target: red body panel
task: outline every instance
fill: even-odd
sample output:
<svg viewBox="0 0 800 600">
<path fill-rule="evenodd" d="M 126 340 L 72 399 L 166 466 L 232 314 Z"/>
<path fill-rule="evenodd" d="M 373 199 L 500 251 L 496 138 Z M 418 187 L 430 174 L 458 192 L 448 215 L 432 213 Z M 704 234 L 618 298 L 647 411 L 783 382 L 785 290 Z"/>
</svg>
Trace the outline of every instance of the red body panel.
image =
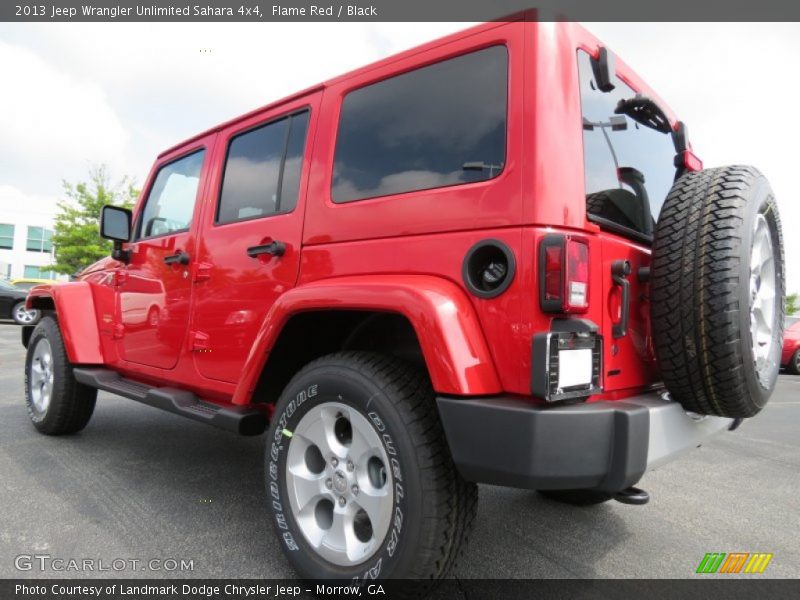
<svg viewBox="0 0 800 600">
<path fill-rule="evenodd" d="M 303 109 L 310 109 L 309 139 L 313 139 L 322 93 L 312 92 L 224 128 L 220 131 L 214 154 L 214 166 L 209 175 L 207 198 L 210 208 L 204 212 L 195 268 L 195 291 L 191 329 L 205 337 L 210 352 L 194 352 L 196 370 L 207 378 L 236 383 L 258 333 L 272 304 L 295 285 L 300 267 L 301 255 L 301 241 L 306 205 L 302 191 L 296 207 L 292 212 L 226 224 L 215 224 L 215 210 L 221 189 L 226 152 L 231 138 L 256 126 Z M 247 255 L 247 248 L 276 240 L 285 243 L 286 253 L 279 258 L 265 255 L 253 259 Z M 310 162 L 313 143 L 306 143 L 304 165 Z M 300 189 L 305 190 L 308 177 L 307 167 L 301 176 Z"/>
<path fill-rule="evenodd" d="M 96 310 L 91 284 L 86 282 L 75 282 L 66 284 L 42 285 L 31 288 L 25 305 L 29 308 L 37 307 L 37 298 L 51 298 L 59 317 L 60 328 L 68 358 L 73 364 L 102 364 L 104 360 L 98 328 L 98 319 L 104 316 Z"/>
<path fill-rule="evenodd" d="M 311 310 L 336 308 L 395 312 L 406 316 L 413 325 L 422 345 L 425 361 L 435 388 L 442 393 L 478 395 L 496 394 L 502 390 L 494 370 L 491 357 L 483 337 L 480 324 L 464 292 L 455 285 L 440 278 L 425 276 L 402 276 L 380 275 L 328 279 L 297 287 L 281 296 L 273 306 L 263 323 L 249 357 L 233 402 L 239 404 L 247 403 L 266 359 L 269 351 L 284 325 L 293 314 Z"/>
<path fill-rule="evenodd" d="M 174 368 L 183 352 L 190 319 L 193 282 L 190 271 L 192 265 L 166 264 L 164 258 L 184 251 L 191 257 L 196 257 L 198 226 L 207 203 L 203 201 L 207 192 L 205 183 L 212 163 L 212 153 L 215 134 L 210 134 L 186 147 L 162 157 L 156 164 L 144 188 L 143 198 L 147 197 L 160 167 L 180 157 L 201 150 L 206 152 L 190 229 L 136 241 L 128 245 L 131 255 L 129 263 L 118 268 L 118 283 L 119 321 L 125 333 L 118 338 L 120 356 L 124 362 L 168 370 Z"/>
<path fill-rule="evenodd" d="M 526 224 L 574 228 L 590 239 L 590 309 L 584 316 L 600 326 L 604 339 L 604 394 L 594 398 L 617 398 L 634 393 L 657 382 L 658 378 L 650 337 L 649 312 L 644 286 L 636 282 L 636 268 L 650 264 L 650 248 L 604 231 L 587 220 L 585 203 L 580 91 L 575 55 L 580 48 L 595 56 L 602 43 L 580 26 L 573 23 L 538 23 L 533 28 L 534 82 L 528 88 L 535 101 L 527 104 L 528 114 L 526 130 L 533 131 L 526 155 L 530 161 L 525 170 L 531 174 L 532 189 L 524 204 Z M 620 289 L 613 285 L 610 267 L 615 260 L 629 260 L 634 270 L 631 280 L 630 332 L 616 341 L 611 336 L 611 326 L 619 320 Z M 664 102 L 621 60 L 615 56 L 616 74 L 635 90 L 657 100 L 673 124 L 676 120 Z M 534 250 L 538 242 L 538 234 L 534 232 L 525 244 L 528 255 L 523 261 L 531 270 L 529 276 L 534 277 L 535 259 Z M 531 321 L 528 334 L 549 329 L 549 319 L 538 318 Z M 533 294 L 525 310 L 526 314 L 533 315 L 538 312 L 538 300 Z"/>
<path fill-rule="evenodd" d="M 784 339 L 781 358 L 781 365 L 786 365 L 790 363 L 791 358 L 796 351 L 800 350 L 800 322 L 798 322 L 793 325 L 786 328 L 784 335 Z"/>
<path fill-rule="evenodd" d="M 649 248 L 601 230 L 586 219 L 580 94 L 576 55 L 579 48 L 596 55 L 600 42 L 576 24 L 519 22 L 485 24 L 392 57 L 243 116 L 170 149 L 158 158 L 135 212 L 139 214 L 160 166 L 201 146 L 207 153 L 191 228 L 186 232 L 128 245 L 134 251 L 130 266 L 107 260 L 85 276 L 82 295 L 97 304 L 97 321 L 87 309 L 67 308 L 71 331 L 93 325 L 94 336 L 70 337 L 74 356 L 104 363 L 134 379 L 183 387 L 207 399 L 247 405 L 272 347 L 290 316 L 302 311 L 340 309 L 396 312 L 407 317 L 416 331 L 436 392 L 457 395 L 489 395 L 504 392 L 530 397 L 532 335 L 547 330 L 558 315 L 543 313 L 539 305 L 537 251 L 541 236 L 556 231 L 581 234 L 589 244 L 589 310 L 581 316 L 598 324 L 604 339 L 604 394 L 594 398 L 622 398 L 658 382 L 650 345 L 646 288 L 632 277 L 630 333 L 619 340 L 612 339 L 611 327 L 619 318 L 619 291 L 611 282 L 610 263 L 625 258 L 636 268 L 649 265 Z M 351 90 L 450 57 L 498 44 L 507 46 L 509 62 L 506 162 L 500 176 L 483 181 L 340 204 L 331 202 L 332 163 L 342 98 Z M 298 202 L 293 212 L 219 226 L 213 221 L 230 137 L 305 106 L 311 109 Z M 489 237 L 503 241 L 516 257 L 517 271 L 511 286 L 497 298 L 485 299 L 467 293 L 462 278 L 462 262 L 470 246 Z M 269 239 L 284 241 L 287 249 L 283 257 L 251 259 L 245 249 Z M 616 60 L 617 74 L 637 91 L 658 98 L 622 61 Z M 192 255 L 190 266 L 164 268 L 162 256 L 181 249 Z M 154 324 L 146 318 L 151 306 L 164 304 L 165 316 Z M 59 296 L 59 288 L 37 288 L 37 294 Z"/>
<path fill-rule="evenodd" d="M 521 321 L 520 305 L 529 289 L 518 275 L 504 294 L 492 300 L 486 300 L 467 294 L 463 288 L 461 272 L 464 257 L 471 246 L 482 239 L 491 238 L 501 240 L 516 253 L 520 253 L 522 229 L 517 228 L 451 232 L 428 236 L 409 236 L 401 241 L 392 238 L 310 246 L 304 248 L 301 275 L 298 285 L 302 286 L 321 278 L 361 275 L 361 281 L 369 281 L 368 277 L 376 273 L 435 276 L 460 296 L 452 299 L 460 305 L 462 297 L 467 308 L 478 317 L 478 323 L 493 323 L 492 327 L 482 327 L 493 361 L 503 390 L 527 395 L 529 387 L 528 375 L 520 367 L 520 358 L 530 353 L 529 339 L 522 336 L 515 325 Z M 478 394 L 473 387 L 450 386 L 436 389 L 444 393 Z M 387 302 L 383 309 L 402 312 L 393 300 Z M 448 348 L 444 355 L 458 355 L 459 351 Z"/>
<path fill-rule="evenodd" d="M 493 27 L 489 30 L 460 38 L 417 53 L 410 57 L 396 60 L 331 84 L 325 91 L 309 186 L 309 197 L 315 200 L 308 205 L 304 237 L 305 245 L 366 239 L 391 238 L 402 244 L 397 237 L 471 229 L 487 229 L 520 224 L 522 212 L 522 141 L 524 136 L 522 83 L 524 74 L 525 30 L 522 22 Z M 352 90 L 413 68 L 490 46 L 504 43 L 509 49 L 509 70 L 507 162 L 501 174 L 494 179 L 468 184 L 417 191 L 342 204 L 331 202 L 332 168 L 340 106 L 344 96 Z"/>
</svg>

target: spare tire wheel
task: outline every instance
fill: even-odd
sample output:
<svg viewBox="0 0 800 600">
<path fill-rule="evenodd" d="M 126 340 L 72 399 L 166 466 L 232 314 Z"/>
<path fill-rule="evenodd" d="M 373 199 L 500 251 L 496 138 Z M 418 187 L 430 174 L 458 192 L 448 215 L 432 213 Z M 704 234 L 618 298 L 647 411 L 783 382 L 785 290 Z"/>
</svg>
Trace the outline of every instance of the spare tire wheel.
<svg viewBox="0 0 800 600">
<path fill-rule="evenodd" d="M 772 191 L 765 177 L 753 167 L 730 166 L 688 173 L 677 180 L 664 203 L 654 236 L 651 273 L 651 314 L 654 349 L 664 381 L 673 399 L 691 412 L 736 418 L 751 417 L 764 407 L 776 384 L 782 344 L 785 285 L 783 247 L 779 215 Z"/>
</svg>

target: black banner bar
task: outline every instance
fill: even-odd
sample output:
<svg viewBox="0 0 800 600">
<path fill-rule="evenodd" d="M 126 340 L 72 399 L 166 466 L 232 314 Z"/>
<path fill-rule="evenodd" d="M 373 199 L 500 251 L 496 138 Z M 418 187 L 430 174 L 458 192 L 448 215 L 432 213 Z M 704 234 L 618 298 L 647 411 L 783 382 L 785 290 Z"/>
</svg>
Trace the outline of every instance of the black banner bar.
<svg viewBox="0 0 800 600">
<path fill-rule="evenodd" d="M 12 0 L 3 0 L 0 4 L 0 21 L 19 22 L 107 22 L 112 21 L 135 22 L 219 22 L 355 21 L 374 22 L 489 21 L 534 8 L 536 13 L 529 13 L 529 17 L 545 21 L 562 20 L 589 21 L 800 21 L 800 3 L 786 0 L 672 0 L 661 2 L 642 0 L 350 0 L 345 2 L 326 0 L 290 0 L 263 2 L 256 0 L 143 0 L 139 2 L 124 0 L 68 0 L 23 2 Z"/>
<path fill-rule="evenodd" d="M 757 597 L 778 600 L 800 597 L 800 580 L 777 580 L 735 577 L 708 578 L 701 576 L 690 580 L 651 579 L 647 580 L 525 580 L 519 579 L 497 580 L 474 579 L 466 580 L 445 580 L 436 584 L 429 581 L 401 580 L 352 582 L 348 581 L 254 580 L 197 580 L 119 579 L 0 580 L 0 599 L 12 600 L 200 600 L 205 598 L 217 600 L 306 600 L 329 598 L 339 600 L 362 598 L 380 600 L 391 600 L 402 598 L 424 598 L 434 600 L 545 600 L 553 598 L 576 600 L 628 600 L 639 598 L 650 600 L 706 600 L 710 598 L 724 598 L 728 600 L 752 600 Z"/>
</svg>

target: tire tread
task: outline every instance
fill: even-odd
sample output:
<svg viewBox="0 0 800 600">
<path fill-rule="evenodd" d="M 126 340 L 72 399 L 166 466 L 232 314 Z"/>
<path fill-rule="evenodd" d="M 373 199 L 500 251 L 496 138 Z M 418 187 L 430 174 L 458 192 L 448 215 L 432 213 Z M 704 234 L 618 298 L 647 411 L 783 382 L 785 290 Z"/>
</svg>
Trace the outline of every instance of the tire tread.
<svg viewBox="0 0 800 600">
<path fill-rule="evenodd" d="M 438 414 L 433 390 L 428 375 L 423 369 L 391 356 L 369 352 L 347 351 L 328 355 L 311 362 L 298 372 L 297 377 L 310 370 L 333 363 L 353 368 L 379 386 L 389 398 L 394 399 L 398 411 L 403 417 L 402 425 L 414 441 L 418 458 L 423 490 L 432 502 L 424 502 L 424 513 L 418 517 L 428 524 L 428 540 L 417 549 L 416 571 L 402 576 L 418 579 L 437 579 L 447 576 L 455 567 L 462 555 L 472 529 L 477 512 L 478 489 L 476 484 L 464 480 L 457 471 L 452 459 Z"/>
<path fill-rule="evenodd" d="M 73 368 L 67 356 L 61 333 L 56 319 L 51 316 L 44 316 L 37 325 L 29 341 L 29 348 L 33 348 L 38 338 L 45 337 L 49 341 L 53 355 L 53 365 L 55 381 L 60 382 L 58 395 L 54 389 L 47 415 L 44 420 L 38 422 L 34 421 L 34 426 L 41 432 L 48 435 L 66 435 L 75 433 L 85 428 L 92 416 L 96 402 L 97 390 L 77 382 L 73 374 Z M 28 376 L 28 369 L 26 364 L 26 402 L 30 413 L 32 413 Z"/>
<path fill-rule="evenodd" d="M 749 284 L 740 280 L 743 239 L 745 208 L 748 202 L 748 190 L 763 176 L 752 166 L 731 166 L 704 170 L 685 174 L 675 183 L 664 204 L 655 233 L 651 274 L 651 319 L 655 352 L 664 381 L 672 396 L 688 410 L 698 413 L 731 417 L 750 417 L 760 410 L 750 399 L 743 370 L 744 362 L 742 336 L 749 336 L 749 332 L 740 329 L 740 311 L 750 309 L 739 305 L 737 286 Z M 775 208 L 778 236 L 777 245 L 782 248 L 779 217 Z"/>
</svg>

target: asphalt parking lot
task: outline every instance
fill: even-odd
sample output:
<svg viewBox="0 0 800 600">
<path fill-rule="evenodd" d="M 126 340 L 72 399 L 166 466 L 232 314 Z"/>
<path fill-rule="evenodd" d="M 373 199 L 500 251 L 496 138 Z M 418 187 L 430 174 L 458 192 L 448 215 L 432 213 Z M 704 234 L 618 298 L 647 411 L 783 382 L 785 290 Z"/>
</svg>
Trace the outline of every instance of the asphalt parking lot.
<svg viewBox="0 0 800 600">
<path fill-rule="evenodd" d="M 121 570 L 121 577 L 198 577 L 283 578 L 292 576 L 267 518 L 262 475 L 262 438 L 242 438 L 101 392 L 93 420 L 81 434 L 55 439 L 38 434 L 27 419 L 23 397 L 23 350 L 15 324 L 0 325 L 0 577 L 88 576 L 92 573 L 18 571 L 15 556 L 36 554 L 79 559 L 192 559 L 192 572 Z M 781 374 L 776 394 L 762 413 L 735 432 L 722 434 L 697 450 L 645 476 L 640 484 L 653 497 L 646 507 L 627 506 L 612 502 L 589 508 L 567 507 L 542 498 L 533 492 L 482 486 L 476 530 L 456 575 L 460 577 L 519 578 L 691 577 L 706 552 L 769 552 L 775 555 L 762 577 L 800 577 L 800 377 Z"/>
</svg>

